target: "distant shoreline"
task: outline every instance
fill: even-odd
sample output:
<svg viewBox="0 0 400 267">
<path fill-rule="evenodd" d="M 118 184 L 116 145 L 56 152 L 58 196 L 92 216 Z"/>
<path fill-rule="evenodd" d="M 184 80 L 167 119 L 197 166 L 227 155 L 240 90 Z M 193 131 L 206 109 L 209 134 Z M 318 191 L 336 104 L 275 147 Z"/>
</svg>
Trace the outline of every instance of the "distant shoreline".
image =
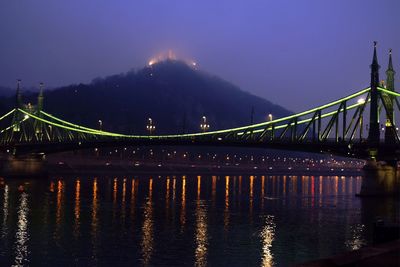
<svg viewBox="0 0 400 267">
<path fill-rule="evenodd" d="M 271 170 L 267 168 L 244 168 L 233 166 L 222 166 L 218 167 L 202 166 L 197 166 L 193 167 L 189 166 L 181 166 L 179 167 L 166 165 L 158 166 L 144 166 L 136 167 L 128 165 L 111 165 L 107 166 L 101 165 L 94 165 L 90 166 L 84 165 L 75 165 L 73 166 L 65 164 L 48 164 L 47 167 L 49 175 L 64 175 L 83 174 L 87 175 L 110 174 L 130 175 L 153 174 L 159 174 L 164 175 L 168 174 L 173 175 L 199 174 L 222 175 L 264 175 L 269 176 L 278 175 L 301 176 L 362 176 L 364 172 L 360 169 L 352 169 L 348 170 L 336 169 L 319 169 L 315 170 L 289 169 L 277 168 Z"/>
<path fill-rule="evenodd" d="M 10 165 L 5 158 L 0 162 L 3 167 L 3 171 L 0 175 L 7 177 L 35 177 L 64 175 L 69 176 L 80 175 L 122 175 L 197 175 L 201 174 L 208 175 L 244 175 L 269 176 L 363 176 L 362 163 L 356 162 L 349 164 L 333 160 L 329 161 L 311 160 L 306 161 L 289 159 L 275 160 L 256 162 L 258 161 L 242 162 L 232 162 L 196 160 L 186 161 L 157 159 L 149 160 L 143 160 L 128 158 L 112 158 L 85 156 L 81 155 L 77 156 L 53 155 L 43 160 L 23 159 Z M 8 169 L 11 166 L 17 166 L 17 169 Z"/>
</svg>

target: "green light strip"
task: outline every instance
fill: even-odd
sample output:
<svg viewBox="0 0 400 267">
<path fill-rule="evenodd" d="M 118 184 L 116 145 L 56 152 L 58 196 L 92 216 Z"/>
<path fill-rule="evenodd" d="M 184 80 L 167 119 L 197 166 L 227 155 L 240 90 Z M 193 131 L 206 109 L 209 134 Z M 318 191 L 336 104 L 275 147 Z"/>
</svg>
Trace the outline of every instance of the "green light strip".
<svg viewBox="0 0 400 267">
<path fill-rule="evenodd" d="M 339 104 L 343 101 L 346 101 L 369 92 L 371 88 L 369 87 L 353 94 L 335 101 L 306 111 L 289 116 L 278 119 L 271 121 L 261 123 L 252 125 L 244 126 L 236 128 L 208 132 L 206 133 L 198 133 L 179 135 L 152 136 L 152 138 L 166 138 L 187 137 L 191 137 L 208 135 L 224 133 L 238 131 L 243 130 L 247 130 L 250 128 L 258 128 L 258 127 L 271 125 L 280 122 L 288 120 L 315 112 L 319 110 L 325 109 L 335 105 Z"/>
<path fill-rule="evenodd" d="M 399 93 L 385 89 L 385 88 L 378 87 L 377 89 L 380 91 L 384 92 L 391 95 L 398 97 L 400 96 L 400 93 Z"/>
<path fill-rule="evenodd" d="M 321 115 L 321 119 L 324 118 L 329 117 L 338 113 L 337 109 L 336 111 L 334 111 L 324 114 Z M 350 110 L 360 106 L 364 104 L 365 103 L 357 103 L 347 107 L 345 111 Z M 297 125 L 306 123 L 311 121 L 313 119 L 311 118 L 307 119 L 305 119 L 298 122 L 297 121 Z M 273 129 L 279 129 L 284 128 L 288 126 L 288 124 L 284 124 L 282 125 L 277 126 Z M 260 129 L 252 131 L 254 133 L 256 133 L 264 131 L 266 129 Z M 242 133 L 238 133 L 238 135 L 243 135 L 244 133 L 245 132 L 240 132 Z M 245 134 L 251 134 L 251 131 L 249 131 Z M 343 107 L 340 111 L 341 112 L 343 112 L 344 111 Z M 273 128 L 269 128 L 268 131 L 271 131 L 272 129 Z M 315 119 L 319 119 L 317 115 Z M 291 126 L 295 124 L 293 123 L 289 124 L 291 125 Z M 370 102 L 369 98 L 367 102 Z"/>
<path fill-rule="evenodd" d="M 15 113 L 15 109 L 14 109 L 10 111 L 1 117 L 0 118 L 0 122 L 2 120 L 13 113 L 14 111 Z"/>
<path fill-rule="evenodd" d="M 324 114 L 321 115 L 321 119 L 324 118 L 329 117 L 338 113 L 337 109 L 336 111 L 334 111 Z M 346 108 L 346 111 L 349 110 L 353 109 L 364 104 L 365 103 L 358 103 L 351 105 Z M 308 122 L 309 122 L 313 119 L 311 118 L 303 120 L 302 120 L 296 123 L 298 124 L 302 124 Z M 343 112 L 344 111 L 343 107 L 339 112 Z M 316 119 L 318 119 L 318 116 L 316 116 Z M 281 128 L 282 128 L 282 126 L 278 126 Z M 294 125 L 294 123 L 290 124 L 293 125 Z M 287 126 L 287 125 L 288 124 L 284 125 Z M 277 129 L 276 127 L 275 129 Z M 369 100 L 368 101 L 369 103 Z"/>
<path fill-rule="evenodd" d="M 30 118 L 28 117 L 29 118 L 25 118 L 19 122 L 14 123 L 13 125 L 9 126 L 6 128 L 0 131 L 0 133 L 2 133 L 9 130 L 14 127 L 18 124 L 20 124 Z"/>
<path fill-rule="evenodd" d="M 128 137 L 130 136 L 119 134 L 110 134 L 96 133 L 89 131 L 81 129 L 69 127 L 69 126 L 62 125 L 54 122 L 49 121 L 27 112 L 21 109 L 19 109 L 17 110 L 35 119 L 51 125 L 61 128 L 69 130 L 76 131 L 89 134 L 96 135 L 108 136 L 119 137 Z"/>
<path fill-rule="evenodd" d="M 90 128 L 75 124 L 69 122 L 58 118 L 50 114 L 43 111 L 40 111 L 41 113 L 50 118 L 54 120 L 58 121 L 67 125 L 72 126 L 78 129 L 81 129 L 89 131 L 96 133 L 102 133 L 115 134 L 110 132 L 97 130 L 96 129 Z"/>
</svg>

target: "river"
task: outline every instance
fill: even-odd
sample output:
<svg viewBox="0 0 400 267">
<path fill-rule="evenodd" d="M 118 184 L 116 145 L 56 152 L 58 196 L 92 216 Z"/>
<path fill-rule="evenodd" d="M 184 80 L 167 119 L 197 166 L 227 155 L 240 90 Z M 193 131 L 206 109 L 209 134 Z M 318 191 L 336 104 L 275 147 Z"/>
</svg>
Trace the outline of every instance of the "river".
<svg viewBox="0 0 400 267">
<path fill-rule="evenodd" d="M 360 248 L 372 242 L 372 224 L 377 216 L 393 222 L 399 215 L 399 201 L 393 199 L 359 198 L 354 195 L 360 190 L 362 178 L 346 176 L 249 176 L 197 175 L 179 176 L 153 175 L 96 177 L 75 175 L 42 179 L 0 179 L 0 266 L 159 266 L 163 265 L 182 266 L 285 266 Z"/>
</svg>

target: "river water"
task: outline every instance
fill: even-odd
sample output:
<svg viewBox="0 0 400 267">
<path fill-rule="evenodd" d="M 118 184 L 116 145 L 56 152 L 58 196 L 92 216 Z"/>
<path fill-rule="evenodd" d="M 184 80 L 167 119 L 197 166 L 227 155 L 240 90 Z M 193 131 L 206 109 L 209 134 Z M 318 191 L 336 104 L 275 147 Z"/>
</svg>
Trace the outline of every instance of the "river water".
<svg viewBox="0 0 400 267">
<path fill-rule="evenodd" d="M 201 175 L 175 176 L 142 175 L 127 177 L 98 177 L 92 176 L 54 177 L 40 180 L 0 179 L 0 266 L 161 266 L 285 266 L 360 248 L 372 242 L 372 224 L 377 215 L 391 222 L 399 217 L 399 202 L 392 199 L 359 198 L 355 197 L 361 186 L 362 177 L 328 176 L 222 176 Z"/>
</svg>

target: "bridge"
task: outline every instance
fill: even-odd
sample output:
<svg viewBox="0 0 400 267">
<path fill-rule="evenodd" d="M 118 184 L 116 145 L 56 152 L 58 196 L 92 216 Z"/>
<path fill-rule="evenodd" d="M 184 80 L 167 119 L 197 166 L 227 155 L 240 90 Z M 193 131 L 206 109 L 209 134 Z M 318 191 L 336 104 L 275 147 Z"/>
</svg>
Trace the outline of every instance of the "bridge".
<svg viewBox="0 0 400 267">
<path fill-rule="evenodd" d="M 309 152 L 324 153 L 367 160 L 366 170 L 372 170 L 371 188 L 363 191 L 392 192 L 399 192 L 399 180 L 397 173 L 397 162 L 400 157 L 400 141 L 394 113 L 400 111 L 399 94 L 395 91 L 394 80 L 395 72 L 393 68 L 391 49 L 389 55 L 389 63 L 386 72 L 386 82 L 379 80 L 379 67 L 375 41 L 371 71 L 371 79 L 370 86 L 344 97 L 299 113 L 269 121 L 235 128 L 186 134 L 154 135 L 139 135 L 111 132 L 91 128 L 64 120 L 43 110 L 44 96 L 42 86 L 38 98 L 37 105 L 26 104 L 22 103 L 22 96 L 19 81 L 17 87 L 15 107 L 7 113 L 0 117 L 0 151 L 9 154 L 14 158 L 29 155 L 44 155 L 50 153 L 72 150 L 94 148 L 108 146 L 169 145 L 226 146 L 251 147 L 292 150 Z"/>
</svg>

